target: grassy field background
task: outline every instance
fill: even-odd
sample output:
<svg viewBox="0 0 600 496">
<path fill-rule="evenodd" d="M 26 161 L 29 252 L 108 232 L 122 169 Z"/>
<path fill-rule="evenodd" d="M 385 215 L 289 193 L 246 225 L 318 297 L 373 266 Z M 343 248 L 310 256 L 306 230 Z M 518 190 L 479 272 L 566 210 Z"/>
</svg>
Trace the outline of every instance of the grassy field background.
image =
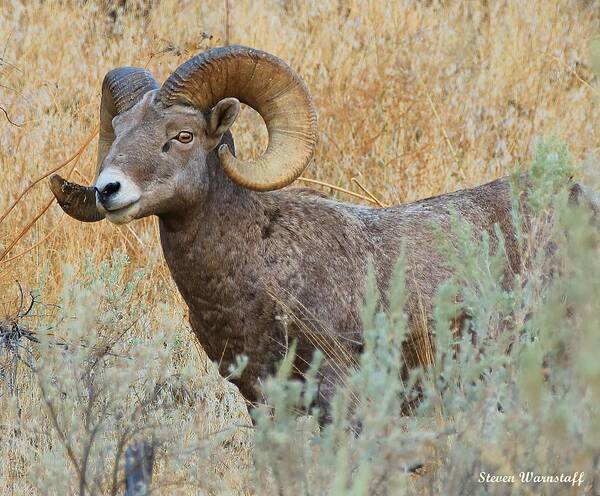
<svg viewBox="0 0 600 496">
<path fill-rule="evenodd" d="M 489 2 L 371 1 L 230 1 L 228 30 L 225 1 L 166 0 L 122 2 L 21 1 L 0 0 L 0 299 L 4 315 L 14 315 L 20 298 L 16 280 L 26 289 L 35 288 L 40 273 L 47 270 L 49 277 L 43 297 L 45 304 L 58 302 L 63 285 L 62 268 L 68 263 L 76 274 L 83 272 L 86 253 L 96 261 L 107 259 L 116 248 L 126 253 L 131 261 L 126 270 L 147 269 L 149 275 L 140 282 L 136 296 L 147 308 L 147 325 L 135 331 L 142 334 L 160 326 L 165 307 L 178 324 L 183 341 L 177 361 L 194 366 L 200 378 L 210 370 L 202 350 L 185 329 L 186 311 L 161 256 L 156 219 L 145 219 L 120 228 L 105 222 L 86 226 L 65 216 L 53 200 L 45 179 L 29 189 L 31 183 L 68 160 L 93 133 L 97 124 L 101 82 L 105 72 L 119 65 L 145 66 L 162 82 L 176 67 L 196 53 L 228 42 L 261 48 L 284 59 L 304 77 L 315 99 L 319 120 L 319 141 L 314 160 L 303 176 L 366 195 L 358 183 L 385 205 L 400 203 L 479 184 L 509 173 L 530 160 L 536 136 L 558 136 L 579 160 L 598 150 L 600 113 L 588 48 L 600 29 L 600 10 L 595 2 L 582 0 Z M 227 385 L 215 378 L 207 385 L 213 397 L 197 421 L 214 430 L 233 417 L 244 418 L 243 405 Z M 241 157 L 258 154 L 266 144 L 266 134 L 257 115 L 246 109 L 233 130 Z M 95 179 L 95 140 L 60 173 L 88 185 Z M 23 491 L 18 470 L 3 462 L 0 472 L 12 491 Z M 24 394 L 21 407 L 23 417 L 40 406 L 40 397 Z M 19 458 L 8 441 L 0 443 L 0 456 L 4 461 Z M 242 447 L 226 473 L 235 480 L 235 468 L 248 454 Z M 367 202 L 321 186 L 313 186 L 346 201 Z M 11 421 L 0 413 L 0 423 Z"/>
</svg>

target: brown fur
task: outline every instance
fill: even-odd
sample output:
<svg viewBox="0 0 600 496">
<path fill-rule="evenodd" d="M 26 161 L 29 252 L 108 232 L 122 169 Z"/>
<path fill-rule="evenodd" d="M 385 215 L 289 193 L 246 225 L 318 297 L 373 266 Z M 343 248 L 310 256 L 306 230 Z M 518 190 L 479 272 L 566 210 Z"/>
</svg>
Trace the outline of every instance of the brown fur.
<svg viewBox="0 0 600 496">
<path fill-rule="evenodd" d="M 435 224 L 448 234 L 451 211 L 455 210 L 479 232 L 485 230 L 493 234 L 494 223 L 499 225 L 505 237 L 511 272 L 519 272 L 521 263 L 512 226 L 510 185 L 507 177 L 472 189 L 384 209 L 378 209 L 347 204 L 293 188 L 266 193 L 252 192 L 235 185 L 223 172 L 213 152 L 206 161 L 210 175 L 208 192 L 200 203 L 176 218 L 162 217 L 160 221 L 161 241 L 168 266 L 189 308 L 192 328 L 210 358 L 220 363 L 223 375 L 238 353 L 247 355 L 250 363 L 237 383 L 244 396 L 251 401 L 257 400 L 257 382 L 271 373 L 293 339 L 298 341 L 298 372 L 305 370 L 315 348 L 322 348 L 328 357 L 321 390 L 325 403 L 347 367 L 356 362 L 362 346 L 361 311 L 368 265 L 372 261 L 375 267 L 379 289 L 385 296 L 389 280 L 403 244 L 406 252 L 409 322 L 413 328 L 429 320 L 437 287 L 452 274 L 436 249 Z M 415 349 L 407 349 L 407 358 L 413 365 L 422 360 Z"/>
</svg>

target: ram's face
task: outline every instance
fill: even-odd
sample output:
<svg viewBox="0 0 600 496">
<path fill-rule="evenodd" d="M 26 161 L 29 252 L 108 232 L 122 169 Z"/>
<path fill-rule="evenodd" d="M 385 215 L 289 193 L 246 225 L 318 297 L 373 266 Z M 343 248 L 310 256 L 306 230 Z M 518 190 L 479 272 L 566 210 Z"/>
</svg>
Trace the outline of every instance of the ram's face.
<svg viewBox="0 0 600 496">
<path fill-rule="evenodd" d="M 154 92 L 150 92 L 130 110 L 116 116 L 112 122 L 115 138 L 99 169 L 95 184 L 97 209 L 111 222 L 122 223 L 153 214 L 159 214 L 169 209 L 169 202 L 177 203 L 176 193 L 178 185 L 189 183 L 195 172 L 194 164 L 204 163 L 208 151 L 204 138 L 205 121 L 202 114 L 191 107 L 171 107 L 166 111 L 153 101 Z"/>
<path fill-rule="evenodd" d="M 207 189 L 206 158 L 219 142 L 223 133 L 232 125 L 239 110 L 239 103 L 234 99 L 223 100 L 206 116 L 198 110 L 189 106 L 177 105 L 166 108 L 154 100 L 154 92 L 150 92 L 130 110 L 116 116 L 112 122 L 115 138 L 100 168 L 95 184 L 97 209 L 110 221 L 119 224 L 150 215 L 163 215 L 180 208 L 194 199 Z M 219 121 L 219 127 L 211 127 L 211 117 Z"/>
</svg>

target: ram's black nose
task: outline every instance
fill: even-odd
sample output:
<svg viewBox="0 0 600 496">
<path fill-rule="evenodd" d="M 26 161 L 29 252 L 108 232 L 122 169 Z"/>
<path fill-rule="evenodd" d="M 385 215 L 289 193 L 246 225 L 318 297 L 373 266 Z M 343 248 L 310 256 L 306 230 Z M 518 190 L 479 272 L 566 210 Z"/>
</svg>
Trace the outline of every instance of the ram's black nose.
<svg viewBox="0 0 600 496">
<path fill-rule="evenodd" d="M 112 199 L 110 198 L 119 192 L 121 184 L 117 181 L 114 182 L 110 182 L 100 189 L 96 188 L 100 202 L 103 204 L 107 203 Z"/>
</svg>

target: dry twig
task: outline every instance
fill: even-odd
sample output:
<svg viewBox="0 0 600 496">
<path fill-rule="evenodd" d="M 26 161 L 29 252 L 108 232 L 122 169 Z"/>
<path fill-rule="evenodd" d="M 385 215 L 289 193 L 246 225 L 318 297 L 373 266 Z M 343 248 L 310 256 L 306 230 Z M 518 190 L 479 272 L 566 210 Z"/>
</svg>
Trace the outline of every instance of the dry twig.
<svg viewBox="0 0 600 496">
<path fill-rule="evenodd" d="M 356 177 L 354 177 L 350 180 L 355 184 L 367 194 L 372 200 L 375 203 L 380 207 L 383 208 L 387 207 L 387 205 L 383 203 L 372 193 L 363 185 L 362 185 Z"/>
<path fill-rule="evenodd" d="M 9 123 L 16 127 L 22 127 L 24 123 L 19 124 L 13 121 L 10 117 L 7 111 L 1 105 L 0 108 L 0 112 L 1 110 L 4 114 Z"/>
<path fill-rule="evenodd" d="M 341 192 L 346 194 L 369 202 L 377 205 L 377 202 L 371 198 L 351 191 L 331 184 L 323 181 L 301 177 L 297 180 L 312 184 L 316 184 L 322 186 L 327 187 L 333 190 Z"/>
</svg>

